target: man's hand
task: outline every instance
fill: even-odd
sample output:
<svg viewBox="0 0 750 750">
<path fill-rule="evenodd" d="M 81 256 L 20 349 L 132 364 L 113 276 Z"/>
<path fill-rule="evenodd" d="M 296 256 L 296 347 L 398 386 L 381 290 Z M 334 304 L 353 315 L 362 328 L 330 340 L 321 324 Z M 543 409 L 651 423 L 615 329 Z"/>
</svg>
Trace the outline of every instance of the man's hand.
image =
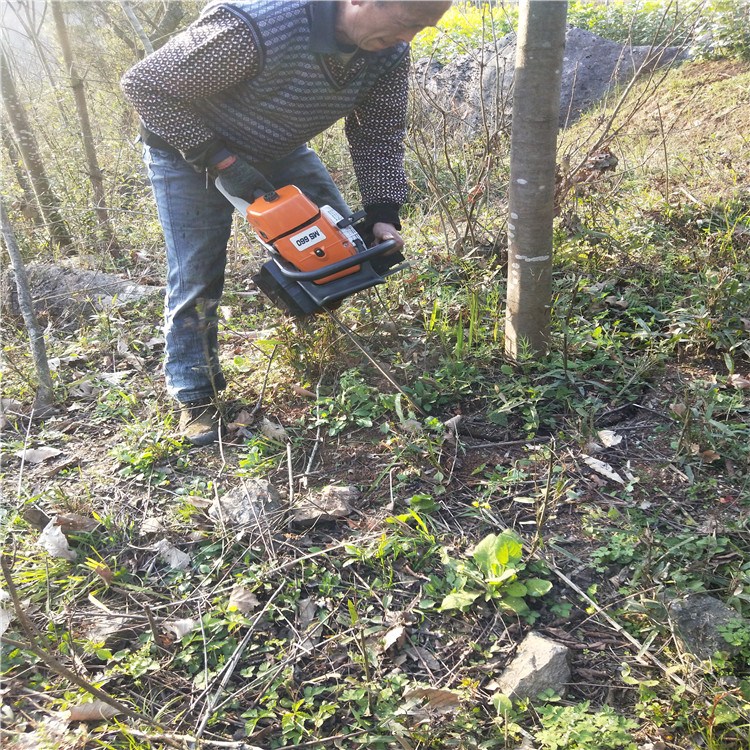
<svg viewBox="0 0 750 750">
<path fill-rule="evenodd" d="M 376 245 L 389 240 L 395 240 L 396 244 L 386 255 L 399 251 L 404 247 L 404 241 L 396 228 L 391 224 L 380 222 L 376 222 L 372 227 L 372 231 Z"/>
<path fill-rule="evenodd" d="M 220 177 L 223 188 L 230 194 L 251 203 L 257 198 L 275 189 L 264 175 L 239 156 L 231 154 L 209 168 L 209 172 L 214 178 Z"/>
</svg>

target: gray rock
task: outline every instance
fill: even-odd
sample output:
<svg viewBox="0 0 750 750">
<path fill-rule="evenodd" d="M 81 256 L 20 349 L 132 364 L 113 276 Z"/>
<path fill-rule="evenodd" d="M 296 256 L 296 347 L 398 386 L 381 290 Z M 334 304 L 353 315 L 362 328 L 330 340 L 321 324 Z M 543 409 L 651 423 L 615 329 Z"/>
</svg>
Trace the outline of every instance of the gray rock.
<svg viewBox="0 0 750 750">
<path fill-rule="evenodd" d="M 292 509 L 292 516 L 290 522 L 290 528 L 297 530 L 303 530 L 322 523 L 331 523 L 351 515 L 352 509 L 350 503 L 356 500 L 361 495 L 355 486 L 335 486 L 331 485 L 324 488 L 319 495 L 311 495 L 301 499 L 297 505 Z"/>
<path fill-rule="evenodd" d="M 571 672 L 569 664 L 569 648 L 535 632 L 530 632 L 518 648 L 515 657 L 496 682 L 500 691 L 516 700 L 527 698 L 534 698 L 547 689 L 553 689 L 558 695 L 563 695 L 571 678 Z"/>
<path fill-rule="evenodd" d="M 215 499 L 208 512 L 209 516 L 216 521 L 231 526 L 260 526 L 264 528 L 271 526 L 277 526 L 284 510 L 279 493 L 268 481 L 257 479 L 250 479 L 241 486 L 230 491 L 220 498 Z"/>
<path fill-rule="evenodd" d="M 163 287 L 143 285 L 102 271 L 77 268 L 72 265 L 36 262 L 28 264 L 27 271 L 36 312 L 45 314 L 63 325 L 75 326 L 85 317 L 99 311 L 105 311 L 149 297 L 163 295 Z M 2 276 L 3 313 L 14 316 L 20 316 L 14 277 L 10 269 Z"/>
<path fill-rule="evenodd" d="M 475 51 L 461 56 L 444 66 L 429 60 L 421 60 L 416 63 L 413 75 L 414 88 L 422 93 L 422 101 L 427 102 L 427 111 L 438 109 L 445 112 L 449 125 L 469 137 L 475 136 L 487 126 L 490 133 L 508 128 L 510 122 L 516 50 L 516 34 L 509 34 Z M 647 72 L 685 58 L 686 54 L 681 48 L 669 47 L 656 49 L 646 46 L 631 47 L 605 39 L 585 30 L 569 27 L 566 33 L 566 45 L 562 73 L 560 117 L 560 127 L 572 124 L 586 110 L 601 100 L 616 86 L 630 80 L 637 71 Z"/>
<path fill-rule="evenodd" d="M 683 645 L 685 649 L 701 660 L 710 659 L 716 651 L 722 651 L 732 656 L 736 655 L 739 649 L 726 641 L 718 630 L 731 621 L 741 619 L 737 611 L 715 598 L 705 594 L 694 594 L 682 599 L 673 599 L 665 603 L 675 635 Z"/>
</svg>

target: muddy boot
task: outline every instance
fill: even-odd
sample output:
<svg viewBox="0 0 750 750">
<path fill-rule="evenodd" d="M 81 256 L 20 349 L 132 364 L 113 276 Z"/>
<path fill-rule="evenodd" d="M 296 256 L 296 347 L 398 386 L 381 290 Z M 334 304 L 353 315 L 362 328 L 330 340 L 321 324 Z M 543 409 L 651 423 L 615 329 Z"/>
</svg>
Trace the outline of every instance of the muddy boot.
<svg viewBox="0 0 750 750">
<path fill-rule="evenodd" d="M 184 403 L 181 408 L 179 429 L 181 436 L 192 444 L 198 446 L 210 445 L 218 440 L 221 422 L 219 412 L 211 399 L 204 399 L 199 401 Z"/>
</svg>

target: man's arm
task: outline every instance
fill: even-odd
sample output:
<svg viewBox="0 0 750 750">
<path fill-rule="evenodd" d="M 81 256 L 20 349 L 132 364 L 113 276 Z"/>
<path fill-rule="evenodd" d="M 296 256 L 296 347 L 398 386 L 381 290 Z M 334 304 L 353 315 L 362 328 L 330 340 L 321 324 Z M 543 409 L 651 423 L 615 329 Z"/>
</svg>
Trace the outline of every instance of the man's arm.
<svg viewBox="0 0 750 750">
<path fill-rule="evenodd" d="M 399 242 L 399 209 L 406 199 L 406 179 L 404 171 L 404 140 L 406 132 L 406 116 L 408 97 L 408 82 L 409 58 L 408 53 L 398 66 L 381 78 L 363 103 L 346 120 L 345 130 L 349 143 L 356 175 L 367 215 L 366 222 L 367 228 L 372 228 L 376 239 L 380 241 L 390 234 Z"/>
<path fill-rule="evenodd" d="M 189 157 L 193 154 L 198 160 L 207 152 L 215 151 L 222 146 L 216 143 L 216 135 L 194 111 L 190 106 L 192 102 L 211 96 L 259 73 L 262 65 L 262 54 L 259 40 L 250 26 L 226 8 L 220 6 L 206 14 L 161 48 L 137 64 L 124 75 L 121 84 L 124 94 L 137 111 L 146 128 Z"/>
</svg>

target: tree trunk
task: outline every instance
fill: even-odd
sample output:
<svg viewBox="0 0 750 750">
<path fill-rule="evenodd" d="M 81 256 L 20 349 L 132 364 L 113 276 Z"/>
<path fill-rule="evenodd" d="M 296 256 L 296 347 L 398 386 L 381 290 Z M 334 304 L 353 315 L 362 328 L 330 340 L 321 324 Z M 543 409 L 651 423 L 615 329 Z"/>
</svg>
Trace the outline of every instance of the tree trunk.
<svg viewBox="0 0 750 750">
<path fill-rule="evenodd" d="M 78 74 L 73 57 L 72 49 L 64 18 L 64 14 L 60 0 L 56 0 L 52 4 L 52 11 L 59 42 L 61 47 L 65 66 L 70 78 L 70 84 L 73 91 L 76 108 L 78 114 L 85 154 L 95 202 L 95 210 L 99 227 L 105 241 L 114 255 L 119 255 L 116 251 L 117 243 L 106 205 L 106 199 L 101 170 L 99 166 L 91 126 L 83 81 Z"/>
<path fill-rule="evenodd" d="M 130 3 L 128 0 L 120 0 L 121 7 L 129 22 L 142 44 L 147 55 L 153 53 L 154 48 L 149 38 L 145 32 L 142 25 L 134 12 Z"/>
<path fill-rule="evenodd" d="M 167 42 L 178 27 L 186 14 L 179 0 L 171 0 L 165 4 L 165 11 L 158 24 L 151 34 L 151 38 L 154 48 L 158 49 Z"/>
<path fill-rule="evenodd" d="M 23 160 L 8 128 L 3 121 L 0 125 L 0 133 L 9 161 L 17 182 L 23 193 L 23 198 L 21 212 L 25 218 L 30 219 L 38 227 L 44 227 L 44 221 L 39 212 L 35 196 L 31 184 L 23 167 Z"/>
<path fill-rule="evenodd" d="M 0 89 L 3 104 L 30 179 L 40 211 L 48 230 L 52 244 L 62 247 L 69 246 L 72 242 L 68 229 L 60 213 L 60 204 L 50 185 L 29 120 L 18 96 L 14 81 L 11 75 L 8 60 L 4 50 L 0 50 Z"/>
<path fill-rule="evenodd" d="M 25 267 L 2 197 L 0 195 L 0 222 L 2 233 L 14 273 L 19 305 L 26 327 L 29 336 L 32 356 L 38 381 L 35 403 L 35 409 L 43 415 L 54 404 L 54 390 L 48 363 L 45 344 L 43 334 L 37 322 Z"/>
<path fill-rule="evenodd" d="M 525 349 L 536 354 L 544 353 L 548 347 L 551 298 L 552 242 L 556 154 L 567 2 L 560 0 L 522 0 L 520 4 L 512 117 L 508 232 L 509 248 L 507 307 L 505 333 L 505 353 L 515 360 Z"/>
</svg>

